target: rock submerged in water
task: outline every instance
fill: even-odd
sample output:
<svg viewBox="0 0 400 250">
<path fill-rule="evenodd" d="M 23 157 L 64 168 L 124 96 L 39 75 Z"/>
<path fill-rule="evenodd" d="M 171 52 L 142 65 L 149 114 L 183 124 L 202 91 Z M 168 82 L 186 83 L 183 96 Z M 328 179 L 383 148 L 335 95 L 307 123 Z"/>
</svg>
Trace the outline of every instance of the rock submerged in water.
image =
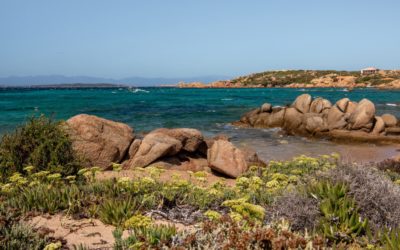
<svg viewBox="0 0 400 250">
<path fill-rule="evenodd" d="M 249 164 L 258 165 L 265 165 L 258 157 L 256 153 L 250 150 L 242 150 L 236 147 L 230 142 L 226 136 L 222 135 L 206 139 L 199 130 L 188 128 L 182 128 L 170 129 L 162 128 L 154 130 L 144 136 L 143 139 L 136 139 L 132 128 L 125 124 L 108 120 L 91 115 L 82 114 L 73 117 L 67 120 L 67 124 L 74 148 L 82 157 L 86 159 L 89 166 L 97 166 L 107 169 L 114 163 L 122 163 L 124 168 L 129 168 L 153 166 L 160 166 L 168 169 L 198 171 L 210 171 L 210 169 L 226 176 L 235 178 L 247 170 Z"/>
<path fill-rule="evenodd" d="M 400 125 L 396 117 L 389 114 L 385 114 L 380 117 L 376 115 L 375 105 L 369 99 L 363 99 L 359 103 L 354 102 L 347 98 L 340 99 L 333 106 L 329 100 L 321 98 L 317 98 L 313 100 L 309 94 L 302 94 L 296 98 L 292 105 L 288 107 L 279 108 L 280 115 L 282 122 L 271 123 L 271 118 L 278 107 L 266 108 L 257 108 L 248 112 L 242 116 L 239 122 L 233 122 L 234 125 L 249 127 L 266 128 L 281 127 L 286 133 L 309 136 L 321 136 L 334 139 L 337 138 L 341 140 L 347 137 L 351 140 L 368 141 L 374 141 L 379 142 L 383 141 L 400 143 L 400 137 L 395 135 L 400 135 Z"/>
</svg>

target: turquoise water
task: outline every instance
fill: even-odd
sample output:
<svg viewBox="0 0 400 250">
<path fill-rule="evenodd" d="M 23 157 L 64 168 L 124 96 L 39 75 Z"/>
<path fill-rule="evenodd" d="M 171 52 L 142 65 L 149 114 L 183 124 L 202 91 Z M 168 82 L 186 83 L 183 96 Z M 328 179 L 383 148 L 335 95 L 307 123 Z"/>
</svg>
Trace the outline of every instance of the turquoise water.
<svg viewBox="0 0 400 250">
<path fill-rule="evenodd" d="M 148 88 L 140 90 L 112 89 L 38 90 L 26 89 L 0 90 L 0 133 L 11 130 L 31 115 L 42 113 L 53 116 L 58 119 L 67 119 L 72 116 L 81 113 L 93 114 L 106 118 L 127 123 L 139 131 L 146 131 L 160 127 L 191 127 L 200 129 L 205 132 L 219 130 L 222 125 L 238 119 L 243 113 L 265 102 L 269 102 L 275 105 L 284 105 L 292 102 L 295 97 L 303 93 L 310 93 L 314 98 L 319 96 L 335 101 L 344 97 L 348 97 L 353 100 L 358 101 L 363 98 L 369 98 L 376 104 L 378 112 L 390 112 L 400 116 L 400 91 L 380 91 L 369 89 L 358 89 L 351 92 L 345 92 L 341 89 L 312 89 L 308 90 L 300 89 L 188 89 L 166 88 Z"/>
<path fill-rule="evenodd" d="M 207 135 L 223 133 L 231 137 L 233 142 L 239 145 L 253 148 L 265 159 L 286 159 L 299 154 L 315 155 L 333 152 L 340 152 L 349 155 L 349 160 L 354 158 L 367 159 L 383 159 L 396 153 L 396 148 L 377 147 L 373 145 L 344 146 L 325 141 L 311 141 L 307 139 L 298 137 L 282 137 L 276 129 L 263 130 L 253 129 L 240 129 L 230 126 L 229 122 L 238 120 L 243 113 L 266 102 L 276 105 L 285 105 L 291 103 L 299 94 L 308 93 L 315 97 L 324 97 L 334 102 L 344 97 L 357 101 L 367 97 L 375 103 L 378 113 L 392 113 L 400 118 L 400 91 L 387 90 L 359 89 L 349 92 L 339 89 L 190 89 L 164 88 L 144 88 L 139 90 L 117 89 L 79 89 L 65 90 L 57 89 L 40 90 L 28 89 L 0 89 L 0 134 L 12 130 L 19 124 L 25 121 L 27 117 L 40 114 L 52 115 L 57 119 L 67 119 L 72 116 L 81 113 L 93 114 L 109 119 L 127 123 L 139 133 L 162 127 L 190 127 L 199 129 Z"/>
</svg>

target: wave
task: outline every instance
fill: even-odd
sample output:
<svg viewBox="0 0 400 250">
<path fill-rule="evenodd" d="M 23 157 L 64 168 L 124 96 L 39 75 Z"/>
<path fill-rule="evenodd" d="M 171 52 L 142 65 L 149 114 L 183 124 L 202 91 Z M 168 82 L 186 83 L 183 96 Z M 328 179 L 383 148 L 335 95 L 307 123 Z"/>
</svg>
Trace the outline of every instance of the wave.
<svg viewBox="0 0 400 250">
<path fill-rule="evenodd" d="M 230 101 L 234 99 L 231 98 L 224 98 L 220 100 L 224 101 Z"/>
<path fill-rule="evenodd" d="M 128 91 L 132 93 L 144 92 L 145 93 L 150 93 L 150 91 L 138 88 L 129 88 Z"/>
<path fill-rule="evenodd" d="M 394 106 L 395 107 L 399 105 L 392 103 L 391 103 L 386 103 L 387 106 Z"/>
</svg>

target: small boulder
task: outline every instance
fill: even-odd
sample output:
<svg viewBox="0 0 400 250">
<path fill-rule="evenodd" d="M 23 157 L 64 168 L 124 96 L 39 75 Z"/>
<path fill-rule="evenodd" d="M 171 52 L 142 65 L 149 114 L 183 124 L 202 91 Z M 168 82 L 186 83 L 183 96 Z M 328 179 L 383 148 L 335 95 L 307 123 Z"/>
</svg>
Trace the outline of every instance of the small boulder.
<svg viewBox="0 0 400 250">
<path fill-rule="evenodd" d="M 375 116 L 375 107 L 373 103 L 367 99 L 364 99 L 360 101 L 355 109 L 351 114 L 349 120 L 350 125 L 351 123 L 351 129 L 356 130 L 364 128 L 372 127 L 371 124 L 373 123 Z"/>
<path fill-rule="evenodd" d="M 349 102 L 350 101 L 349 98 L 343 98 L 339 100 L 336 103 L 336 105 L 341 112 L 345 113 Z"/>
<path fill-rule="evenodd" d="M 372 131 L 370 132 L 373 134 L 378 135 L 384 131 L 385 129 L 385 123 L 383 119 L 381 117 L 377 116 L 376 118 L 375 116 L 375 123 Z"/>
<path fill-rule="evenodd" d="M 108 168 L 113 162 L 120 163 L 125 156 L 134 138 L 133 130 L 128 125 L 101 118 L 93 115 L 81 114 L 73 117 L 67 120 L 68 131 L 71 137 L 74 150 L 88 161 L 89 165 L 104 168 Z"/>
<path fill-rule="evenodd" d="M 385 114 L 380 117 L 382 118 L 384 122 L 386 127 L 394 127 L 396 126 L 398 121 L 396 117 L 393 115 L 389 114 Z"/>
<path fill-rule="evenodd" d="M 272 110 L 272 105 L 268 103 L 264 103 L 261 107 L 261 112 L 271 112 Z"/>
<path fill-rule="evenodd" d="M 157 133 L 167 135 L 174 138 L 178 140 L 182 143 L 183 148 L 182 149 L 187 151 L 189 152 L 193 152 L 197 150 L 197 149 L 204 140 L 202 133 L 198 130 L 197 129 L 185 128 L 179 128 L 173 129 L 161 128 L 153 131 L 150 133 Z"/>
<path fill-rule="evenodd" d="M 128 164 L 129 168 L 140 167 L 145 167 L 157 160 L 165 156 L 172 156 L 178 153 L 182 148 L 182 142 L 172 137 L 162 133 L 151 132 L 144 137 L 136 153 L 132 159 L 130 159 Z"/>
<path fill-rule="evenodd" d="M 310 112 L 312 113 L 316 113 L 318 114 L 323 112 L 323 110 L 328 109 L 332 107 L 332 105 L 330 101 L 322 98 L 317 98 L 311 103 L 310 108 Z"/>
<path fill-rule="evenodd" d="M 310 110 L 310 106 L 312 101 L 312 97 L 308 94 L 303 94 L 299 96 L 298 96 L 294 102 L 293 101 L 292 107 L 296 108 L 298 111 L 304 114 L 304 113 L 308 113 Z"/>
<path fill-rule="evenodd" d="M 235 178 L 239 176 L 246 171 L 248 167 L 246 162 L 246 158 L 244 154 L 241 150 L 237 148 L 230 142 L 223 140 L 218 140 L 213 143 L 212 147 L 208 151 L 207 158 L 209 166 L 213 170 L 231 177 Z"/>
</svg>

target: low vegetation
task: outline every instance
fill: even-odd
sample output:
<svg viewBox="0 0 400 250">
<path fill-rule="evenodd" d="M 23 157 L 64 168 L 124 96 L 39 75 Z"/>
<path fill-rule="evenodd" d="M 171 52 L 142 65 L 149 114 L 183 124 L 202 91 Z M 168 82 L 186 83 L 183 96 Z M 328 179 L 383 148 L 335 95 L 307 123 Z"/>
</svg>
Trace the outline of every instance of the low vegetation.
<svg viewBox="0 0 400 250">
<path fill-rule="evenodd" d="M 80 164 L 72 148 L 68 135 L 60 122 L 56 122 L 51 119 L 44 116 L 32 117 L 22 126 L 16 129 L 14 133 L 7 134 L 2 137 L 0 143 L 0 181 L 4 180 L 14 173 L 26 174 L 43 170 L 50 171 L 53 173 L 59 173 L 66 175 L 75 174 Z M 31 168 L 28 166 L 35 166 Z"/>
<path fill-rule="evenodd" d="M 320 79 L 329 79 L 330 82 L 335 83 L 339 82 L 340 77 L 354 77 L 354 84 L 360 84 L 360 83 L 372 86 L 391 82 L 392 81 L 400 79 L 400 71 L 383 71 L 378 74 L 366 75 L 361 75 L 359 71 L 347 71 L 325 70 L 281 70 L 279 71 L 267 71 L 239 77 L 230 81 L 233 83 L 240 83 L 244 85 L 261 85 L 271 87 L 278 87 L 288 85 L 293 83 L 302 84 L 311 84 L 313 80 Z"/>
<path fill-rule="evenodd" d="M 154 167 L 132 169 L 129 176 L 100 180 L 97 176 L 100 170 L 96 167 L 88 168 L 72 167 L 73 171 L 64 171 L 60 161 L 55 165 L 49 160 L 43 165 L 34 165 L 29 156 L 23 161 L 12 162 L 12 157 L 7 158 L 8 165 L 21 164 L 18 168 L 2 166 L 0 190 L 0 249 L 60 249 L 66 246 L 65 240 L 51 237 L 49 233 L 33 228 L 24 222 L 29 217 L 42 214 L 63 214 L 72 218 L 83 218 L 98 219 L 106 224 L 114 226 L 114 249 L 266 249 L 319 249 L 323 248 L 344 249 L 398 249 L 400 238 L 400 188 L 394 175 L 399 167 L 392 162 L 386 162 L 373 166 L 341 165 L 337 154 L 314 158 L 302 156 L 283 162 L 272 161 L 265 167 L 252 167 L 230 187 L 222 181 L 210 184 L 206 181 L 210 173 L 204 172 L 190 173 L 190 179 L 185 179 L 177 173 L 167 181 L 161 181 L 160 176 L 164 170 Z M 48 133 L 59 132 L 64 145 L 71 145 L 61 126 L 40 117 L 30 122 L 39 124 L 43 122 L 48 128 Z M 160 219 L 197 227 L 178 230 L 173 224 L 166 225 L 157 223 Z M 20 150 L 23 140 L 4 139 L 14 147 L 1 145 L 2 150 L 12 148 Z M 4 138 L 23 137 L 28 134 L 20 127 L 16 133 Z M 71 158 L 65 164 L 77 163 L 71 148 L 66 146 L 67 152 L 71 152 Z M 62 150 L 56 147 L 48 147 L 49 153 L 61 154 Z M 39 132 L 41 138 L 49 138 L 44 131 Z M 114 164 L 114 171 L 121 171 L 120 165 Z M 28 141 L 35 145 L 42 145 L 33 139 Z M 83 243 L 75 249 L 87 249 Z M 28 123 L 27 127 L 36 126 Z"/>
</svg>

